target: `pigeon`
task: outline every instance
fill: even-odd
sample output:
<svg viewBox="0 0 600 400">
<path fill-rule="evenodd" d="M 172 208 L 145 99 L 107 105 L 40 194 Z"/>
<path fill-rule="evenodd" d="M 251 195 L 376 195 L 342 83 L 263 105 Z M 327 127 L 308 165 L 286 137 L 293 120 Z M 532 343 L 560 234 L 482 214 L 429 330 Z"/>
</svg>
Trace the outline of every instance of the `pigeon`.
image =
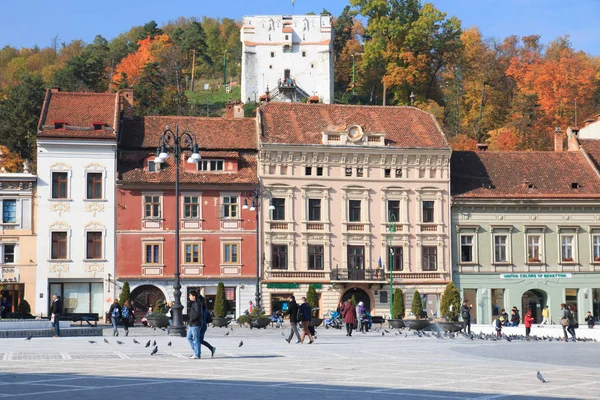
<svg viewBox="0 0 600 400">
<path fill-rule="evenodd" d="M 284 337 L 285 335 L 285 333 L 283 332 L 281 332 L 281 336 Z"/>
<path fill-rule="evenodd" d="M 105 337 L 104 339 L 104 343 L 109 344 L 109 342 Z"/>
<path fill-rule="evenodd" d="M 239 345 L 238 346 L 238 347 L 242 347 L 243 345 L 243 341 L 240 341 Z"/>
<path fill-rule="evenodd" d="M 136 344 L 140 344 L 140 342 L 139 342 L 135 339 L 133 339 L 133 342 Z"/>
<path fill-rule="evenodd" d="M 158 350 L 158 346 L 154 347 L 154 348 L 151 353 L 151 355 L 153 355 L 157 354 Z"/>
<path fill-rule="evenodd" d="M 29 341 L 31 340 L 33 336 L 31 335 L 29 336 L 24 340 Z"/>
<path fill-rule="evenodd" d="M 145 348 L 148 348 L 150 346 L 151 342 L 149 339 L 148 341 L 145 345 Z"/>
<path fill-rule="evenodd" d="M 116 342 L 120 345 L 123 345 L 124 343 L 125 342 L 118 341 Z"/>
<path fill-rule="evenodd" d="M 155 339 L 152 344 L 154 346 L 158 345 L 157 344 Z"/>
<path fill-rule="evenodd" d="M 233 331 L 233 327 L 230 327 L 230 330 Z"/>
<path fill-rule="evenodd" d="M 385 333 L 383 332 L 381 332 L 382 336 L 385 336 Z"/>
<path fill-rule="evenodd" d="M 542 383 L 546 383 L 546 381 L 543 377 L 539 371 L 537 373 L 537 379 L 541 381 Z"/>
<path fill-rule="evenodd" d="M 156 331 L 156 327 L 153 327 L 153 330 Z"/>
<path fill-rule="evenodd" d="M 389 334 L 390 332 L 388 330 L 384 329 L 384 332 Z"/>
<path fill-rule="evenodd" d="M 91 344 L 95 344 L 98 342 L 91 340 L 87 341 Z"/>
<path fill-rule="evenodd" d="M 229 331 L 225 333 L 225 336 L 227 336 L 231 333 Z"/>
<path fill-rule="evenodd" d="M 168 343 L 168 346 L 171 346 L 172 344 L 172 343 L 170 340 Z"/>
<path fill-rule="evenodd" d="M 166 328 L 162 327 L 164 328 L 159 328 L 163 331 L 166 331 Z"/>
</svg>

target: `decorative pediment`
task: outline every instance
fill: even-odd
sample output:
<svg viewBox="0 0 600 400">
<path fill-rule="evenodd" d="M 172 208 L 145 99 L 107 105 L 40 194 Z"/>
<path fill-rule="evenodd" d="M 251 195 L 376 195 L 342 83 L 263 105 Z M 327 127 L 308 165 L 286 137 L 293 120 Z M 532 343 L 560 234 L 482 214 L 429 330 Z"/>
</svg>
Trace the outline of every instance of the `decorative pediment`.
<svg viewBox="0 0 600 400">
<path fill-rule="evenodd" d="M 90 202 L 85 204 L 85 212 L 89 212 L 93 213 L 93 216 L 96 217 L 96 213 L 99 212 L 103 212 L 105 208 L 103 203 L 97 202 Z"/>
<path fill-rule="evenodd" d="M 95 171 L 100 172 L 105 170 L 106 169 L 105 166 L 99 163 L 93 162 L 91 162 L 84 166 L 84 169 L 87 171 Z"/>
<path fill-rule="evenodd" d="M 49 226 L 50 230 L 67 230 L 71 229 L 71 227 L 67 222 L 63 221 L 56 221 Z"/>
<path fill-rule="evenodd" d="M 69 165 L 63 162 L 56 162 L 50 166 L 50 170 L 57 171 L 68 171 L 72 168 Z"/>
<path fill-rule="evenodd" d="M 85 225 L 84 228 L 86 230 L 101 230 L 105 229 L 105 225 L 98 221 L 92 221 Z"/>
</svg>

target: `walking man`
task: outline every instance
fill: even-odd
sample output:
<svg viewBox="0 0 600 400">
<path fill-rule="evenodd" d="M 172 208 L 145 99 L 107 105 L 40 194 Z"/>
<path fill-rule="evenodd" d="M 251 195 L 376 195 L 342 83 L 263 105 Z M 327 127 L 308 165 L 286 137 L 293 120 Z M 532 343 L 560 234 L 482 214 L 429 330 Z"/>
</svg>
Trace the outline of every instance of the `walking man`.
<svg viewBox="0 0 600 400">
<path fill-rule="evenodd" d="M 297 340 L 296 344 L 301 342 L 300 335 L 297 328 L 298 320 L 297 316 L 298 312 L 298 306 L 293 295 L 289 297 L 288 309 L 291 328 L 289 336 L 286 340 L 289 344 L 295 334 Z"/>
<path fill-rule="evenodd" d="M 201 345 L 203 345 L 209 349 L 211 353 L 211 357 L 213 357 L 217 347 L 214 347 L 209 343 L 204 340 L 205 335 L 208 327 L 209 319 L 208 320 L 209 314 L 208 308 L 206 305 L 204 297 L 202 295 L 198 295 L 198 301 L 202 304 L 203 314 L 203 323 L 202 327 L 200 331 L 200 339 Z M 210 321 L 212 322 L 212 318 Z"/>
<path fill-rule="evenodd" d="M 314 341 L 313 337 L 310 332 L 309 327 L 311 320 L 312 316 L 312 312 L 310 304 L 307 301 L 305 297 L 301 297 L 303 302 L 300 307 L 301 312 L 300 313 L 302 317 L 303 332 L 300 341 L 302 344 L 306 336 L 310 337 L 309 338 L 309 344 L 312 344 Z"/>
<path fill-rule="evenodd" d="M 51 319 L 54 329 L 54 333 L 55 333 L 53 337 L 60 337 L 60 330 L 59 319 L 62 312 L 62 304 L 60 300 L 55 293 L 52 297 L 53 302 L 50 309 Z"/>
<path fill-rule="evenodd" d="M 198 292 L 195 290 L 191 290 L 189 294 L 189 300 L 191 303 L 189 314 L 189 325 L 187 334 L 187 338 L 194 352 L 190 359 L 200 359 L 201 329 L 203 325 L 203 313 L 202 306 L 198 300 Z"/>
<path fill-rule="evenodd" d="M 472 307 L 472 305 L 467 305 L 469 301 L 465 300 L 464 299 L 461 311 L 461 315 L 463 319 L 464 324 L 463 329 L 464 333 L 468 333 L 470 336 L 471 332 L 471 316 L 470 311 Z"/>
</svg>

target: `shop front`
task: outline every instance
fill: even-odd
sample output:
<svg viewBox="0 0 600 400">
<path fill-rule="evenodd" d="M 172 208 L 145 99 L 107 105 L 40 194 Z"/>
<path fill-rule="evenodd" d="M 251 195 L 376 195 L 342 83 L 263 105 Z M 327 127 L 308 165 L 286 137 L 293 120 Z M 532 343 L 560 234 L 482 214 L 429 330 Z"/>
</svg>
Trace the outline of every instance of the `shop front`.
<svg viewBox="0 0 600 400">
<path fill-rule="evenodd" d="M 62 282 L 49 281 L 49 291 L 47 308 L 49 313 L 53 295 L 57 295 L 62 300 L 63 314 L 76 313 L 98 313 L 99 317 L 103 318 L 104 300 L 104 283 L 100 280 L 95 281 L 80 282 L 76 281 Z"/>
</svg>

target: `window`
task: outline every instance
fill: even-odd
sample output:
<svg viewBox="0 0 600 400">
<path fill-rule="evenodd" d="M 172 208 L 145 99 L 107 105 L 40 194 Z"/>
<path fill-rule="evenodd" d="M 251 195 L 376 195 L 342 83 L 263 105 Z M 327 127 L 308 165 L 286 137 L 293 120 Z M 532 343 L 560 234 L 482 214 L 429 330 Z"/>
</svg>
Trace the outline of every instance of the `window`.
<svg viewBox="0 0 600 400">
<path fill-rule="evenodd" d="M 272 59 L 273 58 L 275 57 L 275 53 L 273 52 L 270 53 Z"/>
<path fill-rule="evenodd" d="M 16 200 L 3 200 L 2 205 L 2 211 L 3 223 L 16 223 Z"/>
<path fill-rule="evenodd" d="M 223 263 L 238 263 L 238 244 L 232 243 L 225 243 L 223 246 Z"/>
<path fill-rule="evenodd" d="M 302 57 L 306 57 L 306 52 L 304 51 L 302 51 Z"/>
<path fill-rule="evenodd" d="M 64 129 L 66 124 L 65 122 L 59 121 L 55 121 L 54 124 L 54 128 L 57 129 Z"/>
<path fill-rule="evenodd" d="M 400 220 L 400 201 L 398 200 L 388 200 L 387 205 L 388 203 L 388 222 L 399 222 Z"/>
<path fill-rule="evenodd" d="M 145 218 L 160 218 L 161 214 L 160 196 L 156 195 L 144 195 L 144 213 Z"/>
<path fill-rule="evenodd" d="M 86 237 L 87 235 L 87 244 L 86 259 L 102 259 L 102 232 L 87 232 Z"/>
<path fill-rule="evenodd" d="M 356 176 L 359 177 L 363 177 L 363 168 L 360 168 L 360 167 L 356 169 Z"/>
<path fill-rule="evenodd" d="M 284 221 L 285 219 L 285 199 L 283 198 L 273 198 L 271 203 L 275 208 L 272 212 L 272 220 L 279 221 Z"/>
<path fill-rule="evenodd" d="M 185 243 L 184 246 L 184 259 L 186 264 L 199 264 L 200 262 L 200 243 Z"/>
<path fill-rule="evenodd" d="M 67 185 L 68 173 L 64 172 L 52 172 L 52 199 L 66 199 L 68 194 Z"/>
<path fill-rule="evenodd" d="M 422 222 L 425 223 L 433 223 L 434 221 L 434 201 L 423 201 L 422 204 L 423 211 L 422 218 Z"/>
<path fill-rule="evenodd" d="M 157 243 L 146 243 L 145 246 L 145 264 L 160 264 L 161 260 L 161 244 Z"/>
<path fill-rule="evenodd" d="M 397 178 L 402 178 L 403 176 L 403 170 L 401 168 L 397 168 L 395 172 L 396 179 Z"/>
<path fill-rule="evenodd" d="M 578 299 L 578 289 L 565 289 L 565 302 L 567 306 L 576 318 L 577 318 L 578 302 L 577 297 Z"/>
<path fill-rule="evenodd" d="M 317 167 L 316 170 L 316 175 L 319 176 L 323 176 L 323 167 Z"/>
<path fill-rule="evenodd" d="M 387 178 L 391 178 L 391 170 L 390 168 L 386 168 L 385 170 L 384 168 L 384 177 Z"/>
<path fill-rule="evenodd" d="M 364 270 L 364 246 L 348 246 L 348 266 L 350 270 Z"/>
<path fill-rule="evenodd" d="M 433 246 L 423 246 L 422 250 L 423 262 L 423 271 L 437 271 L 437 247 Z"/>
<path fill-rule="evenodd" d="M 492 317 L 496 317 L 499 316 L 501 310 L 505 308 L 504 303 L 504 289 L 491 289 L 492 299 Z"/>
<path fill-rule="evenodd" d="M 283 270 L 287 269 L 287 249 L 288 249 L 287 245 L 272 245 L 272 261 L 271 268 L 274 269 L 283 269 Z"/>
<path fill-rule="evenodd" d="M 593 261 L 596 262 L 600 262 L 600 235 L 594 235 L 593 238 Z"/>
<path fill-rule="evenodd" d="M 51 237 L 51 259 L 67 259 L 67 232 L 52 232 Z"/>
<path fill-rule="evenodd" d="M 361 201 L 359 200 L 349 200 L 349 222 L 360 222 L 361 220 Z"/>
<path fill-rule="evenodd" d="M 223 217 L 226 218 L 237 218 L 238 214 L 238 197 L 236 196 L 227 196 L 223 197 Z"/>
<path fill-rule="evenodd" d="M 527 235 L 527 252 L 528 262 L 531 263 L 541 262 L 541 235 Z"/>
<path fill-rule="evenodd" d="M 574 235 L 561 235 L 561 262 L 574 262 Z"/>
<path fill-rule="evenodd" d="M 390 266 L 392 271 L 402 271 L 403 269 L 403 248 L 401 247 L 388 247 L 388 260 L 387 260 L 389 263 L 390 252 L 391 254 L 391 262 Z"/>
<path fill-rule="evenodd" d="M 323 256 L 324 252 L 324 245 L 308 245 L 308 270 L 323 270 L 324 268 Z"/>
<path fill-rule="evenodd" d="M 101 130 L 103 130 L 105 125 L 104 123 L 94 123 L 93 125 L 93 129 L 96 131 Z"/>
<path fill-rule="evenodd" d="M 345 170 L 345 176 L 347 177 L 351 177 L 352 175 L 352 168 L 348 167 L 346 167 Z"/>
<path fill-rule="evenodd" d="M 13 244 L 5 244 L 3 247 L 3 254 L 2 263 L 7 264 L 14 263 L 15 261 L 15 245 Z"/>
<path fill-rule="evenodd" d="M 198 171 L 211 172 L 224 171 L 224 160 L 218 160 L 202 159 L 204 160 L 200 160 L 197 164 Z"/>
<path fill-rule="evenodd" d="M 159 168 L 156 163 L 152 160 L 149 160 L 147 161 L 148 165 L 148 172 L 158 172 L 159 170 Z"/>
<path fill-rule="evenodd" d="M 103 173 L 87 173 L 87 199 L 102 199 L 102 181 Z"/>
<path fill-rule="evenodd" d="M 473 235 L 460 235 L 461 243 L 461 262 L 465 263 L 469 263 L 474 261 L 473 254 Z"/>
<path fill-rule="evenodd" d="M 184 196 L 184 218 L 198 218 L 199 216 L 199 200 L 198 196 Z"/>
<path fill-rule="evenodd" d="M 305 167 L 305 175 L 307 176 L 311 176 L 312 174 L 312 167 Z"/>
<path fill-rule="evenodd" d="M 309 199 L 309 210 L 308 220 L 311 221 L 321 221 L 321 199 Z"/>
<path fill-rule="evenodd" d="M 494 262 L 499 263 L 504 263 L 508 262 L 507 251 L 507 235 L 494 235 Z"/>
</svg>

